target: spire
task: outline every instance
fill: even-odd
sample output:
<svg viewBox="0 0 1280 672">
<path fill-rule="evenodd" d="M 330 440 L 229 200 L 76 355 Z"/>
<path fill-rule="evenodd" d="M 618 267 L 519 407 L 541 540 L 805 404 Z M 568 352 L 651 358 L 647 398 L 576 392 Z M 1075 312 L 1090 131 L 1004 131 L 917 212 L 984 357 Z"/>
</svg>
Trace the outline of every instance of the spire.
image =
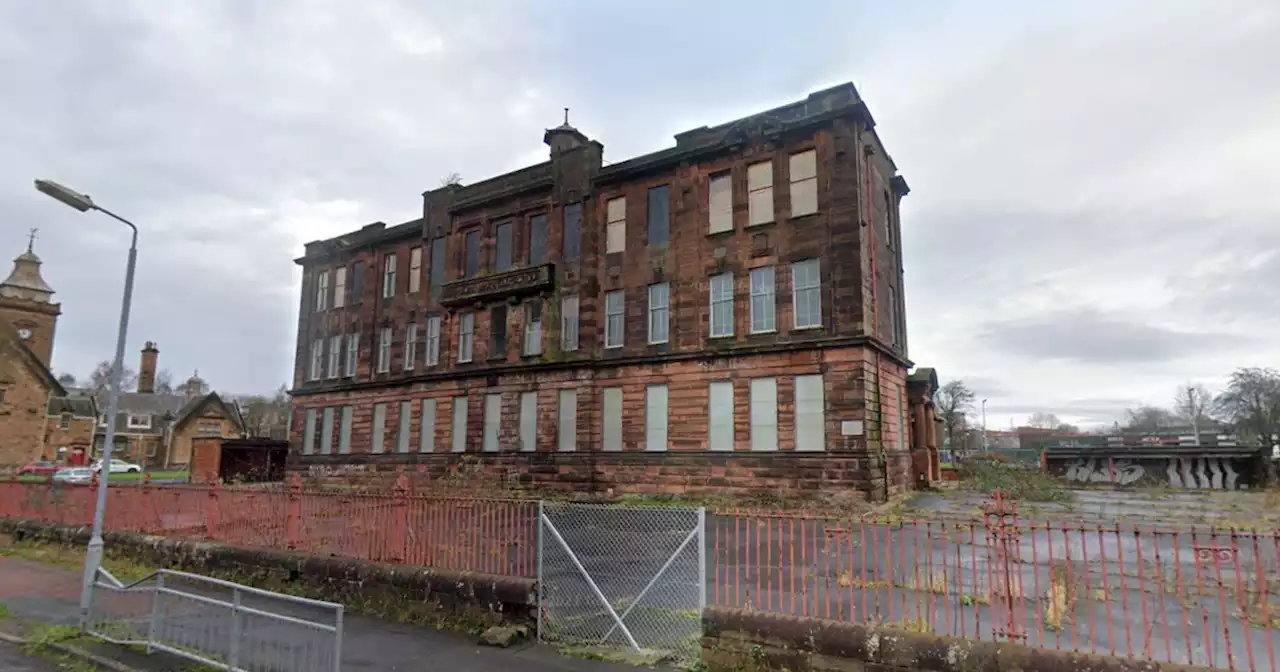
<svg viewBox="0 0 1280 672">
<path fill-rule="evenodd" d="M 55 291 L 43 279 L 40 269 L 42 261 L 34 252 L 34 243 L 39 229 L 29 230 L 27 250 L 14 259 L 13 269 L 9 275 L 0 285 L 0 297 L 16 298 L 45 303 L 53 303 L 52 297 Z"/>
<path fill-rule="evenodd" d="M 37 228 L 31 228 L 29 231 L 29 241 L 27 251 L 29 253 L 34 254 L 33 250 L 34 242 L 37 236 L 39 229 Z M 567 122 L 567 107 L 566 109 L 566 124 Z"/>
<path fill-rule="evenodd" d="M 582 146 L 588 142 L 588 138 L 569 123 L 569 107 L 564 107 L 564 122 L 560 126 L 547 130 L 544 135 L 544 143 L 550 146 L 552 156 Z"/>
</svg>

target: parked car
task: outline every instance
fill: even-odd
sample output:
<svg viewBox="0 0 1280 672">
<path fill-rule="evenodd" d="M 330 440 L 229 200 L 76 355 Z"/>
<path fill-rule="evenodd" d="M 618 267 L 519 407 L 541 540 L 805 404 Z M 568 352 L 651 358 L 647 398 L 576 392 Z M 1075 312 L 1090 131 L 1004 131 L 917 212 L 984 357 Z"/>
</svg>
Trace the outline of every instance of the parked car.
<svg viewBox="0 0 1280 672">
<path fill-rule="evenodd" d="M 61 467 L 54 462 L 41 460 L 30 463 L 20 468 L 18 475 L 23 476 L 50 476 L 57 472 Z"/>
<path fill-rule="evenodd" d="M 140 473 L 142 469 L 139 465 L 120 460 L 112 459 L 109 469 L 109 473 Z M 102 460 L 97 460 L 90 468 L 95 472 L 100 472 L 102 468 Z"/>
<path fill-rule="evenodd" d="M 76 484 L 86 484 L 91 482 L 95 473 L 93 469 L 86 467 L 71 467 L 61 469 L 54 473 L 52 479 L 55 483 Z"/>
</svg>

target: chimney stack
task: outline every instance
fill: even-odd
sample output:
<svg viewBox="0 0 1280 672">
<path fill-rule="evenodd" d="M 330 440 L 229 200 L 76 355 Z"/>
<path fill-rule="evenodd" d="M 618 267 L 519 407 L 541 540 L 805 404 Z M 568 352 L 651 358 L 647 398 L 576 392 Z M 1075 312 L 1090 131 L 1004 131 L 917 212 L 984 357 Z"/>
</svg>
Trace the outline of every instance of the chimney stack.
<svg viewBox="0 0 1280 672">
<path fill-rule="evenodd" d="M 155 386 L 157 369 L 158 351 L 155 342 L 147 341 L 142 351 L 138 375 L 137 392 L 144 394 L 151 394 L 155 392 Z"/>
</svg>

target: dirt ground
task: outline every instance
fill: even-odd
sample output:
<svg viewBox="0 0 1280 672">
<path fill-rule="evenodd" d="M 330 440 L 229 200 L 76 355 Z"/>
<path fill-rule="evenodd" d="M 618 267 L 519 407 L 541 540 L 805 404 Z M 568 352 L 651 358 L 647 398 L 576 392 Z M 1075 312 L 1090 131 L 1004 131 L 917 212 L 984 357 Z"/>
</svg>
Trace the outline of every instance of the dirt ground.
<svg viewBox="0 0 1280 672">
<path fill-rule="evenodd" d="M 1083 523 L 1156 525 L 1163 527 L 1227 527 L 1257 531 L 1280 530 L 1280 491 L 1229 491 L 1177 490 L 1166 488 L 1136 489 L 1089 489 L 1067 489 L 1068 496 L 1061 501 L 1018 501 L 1019 517 L 1023 520 L 1079 521 Z M 951 486 L 943 490 L 918 492 L 896 505 L 893 513 L 908 518 L 932 518 L 937 517 L 979 519 L 983 517 L 983 504 L 991 499 L 989 494 Z"/>
</svg>

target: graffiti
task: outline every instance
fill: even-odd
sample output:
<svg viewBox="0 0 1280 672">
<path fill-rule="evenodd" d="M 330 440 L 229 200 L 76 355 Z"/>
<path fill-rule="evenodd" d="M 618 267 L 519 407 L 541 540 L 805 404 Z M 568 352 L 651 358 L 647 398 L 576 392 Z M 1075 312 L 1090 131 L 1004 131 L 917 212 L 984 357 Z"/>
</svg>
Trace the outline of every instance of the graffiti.
<svg viewBox="0 0 1280 672">
<path fill-rule="evenodd" d="M 1067 469 L 1066 476 L 1069 481 L 1118 484 L 1125 485 L 1134 483 L 1146 476 L 1143 465 L 1127 460 L 1108 460 L 1086 459 L 1081 458 L 1074 461 Z"/>
<path fill-rule="evenodd" d="M 1240 481 L 1241 474 L 1232 463 L 1230 458 L 1204 457 L 1176 457 L 1159 459 L 1145 460 L 1146 465 L 1130 459 L 1078 458 L 1070 463 L 1065 472 L 1066 479 L 1072 482 L 1129 485 L 1142 481 L 1154 482 L 1163 480 L 1169 485 L 1176 488 L 1233 490 L 1242 488 Z M 1158 466 L 1164 466 L 1162 473 Z"/>
<path fill-rule="evenodd" d="M 308 465 L 308 475 L 313 478 L 323 478 L 362 473 L 370 470 L 369 465 L 357 464 L 345 464 L 341 465 Z"/>
</svg>

